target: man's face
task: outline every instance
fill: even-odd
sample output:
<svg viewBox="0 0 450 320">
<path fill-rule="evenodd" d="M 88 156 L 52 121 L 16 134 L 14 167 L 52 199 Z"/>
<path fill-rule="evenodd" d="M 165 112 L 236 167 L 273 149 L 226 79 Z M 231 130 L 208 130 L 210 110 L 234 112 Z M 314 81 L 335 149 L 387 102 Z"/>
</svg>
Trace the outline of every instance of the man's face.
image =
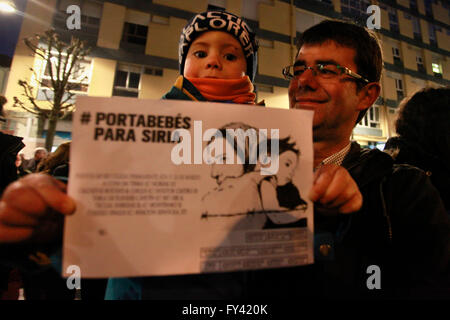
<svg viewBox="0 0 450 320">
<path fill-rule="evenodd" d="M 240 43 L 231 35 L 225 32 L 219 31 L 208 31 L 199 36 L 192 44 L 188 51 L 185 63 L 184 72 L 184 76 L 190 78 L 208 78 L 231 79 L 239 79 L 244 76 L 247 68 L 246 60 Z"/>
<path fill-rule="evenodd" d="M 301 109 L 314 110 L 313 127 L 314 137 L 314 141 L 318 141 L 329 139 L 337 133 L 342 134 L 342 129 L 346 132 L 350 133 L 355 123 L 359 111 L 357 108 L 359 101 L 356 89 L 356 84 L 349 76 L 343 75 L 333 79 L 321 79 L 313 74 L 312 70 L 306 70 L 302 75 L 292 78 L 289 88 L 289 94 L 290 108 L 295 109 Z M 355 50 L 351 48 L 339 46 L 333 41 L 329 41 L 322 44 L 303 45 L 300 50 L 296 60 L 308 67 L 312 67 L 318 63 L 333 63 L 346 67 L 355 72 L 359 72 L 354 62 Z"/>
</svg>

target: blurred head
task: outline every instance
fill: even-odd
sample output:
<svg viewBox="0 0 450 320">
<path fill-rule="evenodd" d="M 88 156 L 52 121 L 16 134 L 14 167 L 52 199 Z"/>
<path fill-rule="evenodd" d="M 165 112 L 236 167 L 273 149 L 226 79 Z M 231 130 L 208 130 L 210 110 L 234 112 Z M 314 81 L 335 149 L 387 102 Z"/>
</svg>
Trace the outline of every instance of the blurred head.
<svg viewBox="0 0 450 320">
<path fill-rule="evenodd" d="M 47 150 L 45 148 L 39 147 L 34 150 L 34 159 L 38 161 L 47 157 Z"/>
<path fill-rule="evenodd" d="M 0 96 L 0 117 L 5 117 L 4 111 L 3 108 L 4 106 L 7 102 L 7 100 L 5 96 L 1 95 Z"/>
<path fill-rule="evenodd" d="M 211 76 L 226 79 L 233 79 L 240 78 L 246 73 L 252 82 L 256 73 L 257 59 L 257 52 L 258 46 L 255 35 L 244 20 L 233 14 L 223 11 L 209 11 L 195 15 L 184 28 L 180 36 L 179 51 L 179 68 L 180 74 L 189 77 L 206 77 L 211 74 L 202 70 L 207 67 L 214 70 Z M 194 45 L 198 47 L 190 49 Z M 222 72 L 218 72 L 220 68 Z"/>
<path fill-rule="evenodd" d="M 315 111 L 314 118 L 314 125 L 319 133 L 333 135 L 345 123 L 345 130 L 351 132 L 352 128 L 360 121 L 368 109 L 378 97 L 380 89 L 379 83 L 383 64 L 380 44 L 375 34 L 365 28 L 349 22 L 326 20 L 306 30 L 301 36 L 298 43 L 299 51 L 294 65 L 301 67 L 307 67 L 304 72 L 298 74 L 290 81 L 289 94 L 291 108 L 310 109 Z M 326 73 L 318 75 L 316 65 L 327 65 L 338 66 L 339 75 L 332 79 L 328 79 Z"/>
<path fill-rule="evenodd" d="M 419 91 L 409 98 L 405 98 L 400 105 L 400 110 L 398 118 L 395 125 L 397 133 L 406 140 L 419 145 L 428 152 L 450 162 L 450 132 L 449 128 L 450 122 L 450 87 L 443 88 L 426 88 Z"/>
<path fill-rule="evenodd" d="M 63 143 L 40 164 L 38 168 L 38 171 L 43 171 L 49 173 L 50 173 L 57 167 L 63 164 L 65 164 L 69 162 L 70 154 L 70 142 L 67 142 Z"/>
</svg>

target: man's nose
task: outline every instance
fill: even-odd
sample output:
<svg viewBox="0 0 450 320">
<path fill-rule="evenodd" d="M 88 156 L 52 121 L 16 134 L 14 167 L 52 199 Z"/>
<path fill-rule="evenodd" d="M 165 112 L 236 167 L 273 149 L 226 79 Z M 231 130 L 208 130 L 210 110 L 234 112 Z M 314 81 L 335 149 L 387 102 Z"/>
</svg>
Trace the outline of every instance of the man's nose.
<svg viewBox="0 0 450 320">
<path fill-rule="evenodd" d="M 314 70 L 310 69 L 306 69 L 301 75 L 297 77 L 297 84 L 299 88 L 308 88 L 313 90 L 317 89 L 318 84 L 317 79 L 315 75 Z"/>
</svg>

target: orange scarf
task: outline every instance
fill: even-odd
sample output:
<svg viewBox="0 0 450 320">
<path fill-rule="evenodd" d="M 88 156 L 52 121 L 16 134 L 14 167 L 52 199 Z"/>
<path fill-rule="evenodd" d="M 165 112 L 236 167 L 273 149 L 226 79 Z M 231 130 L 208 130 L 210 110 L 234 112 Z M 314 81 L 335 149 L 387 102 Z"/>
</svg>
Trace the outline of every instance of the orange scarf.
<svg viewBox="0 0 450 320">
<path fill-rule="evenodd" d="M 209 101 L 232 101 L 238 104 L 254 104 L 256 95 L 253 91 L 254 87 L 247 75 L 239 79 L 223 79 L 201 78 L 185 78 L 193 84 L 202 95 L 205 98 Z"/>
</svg>

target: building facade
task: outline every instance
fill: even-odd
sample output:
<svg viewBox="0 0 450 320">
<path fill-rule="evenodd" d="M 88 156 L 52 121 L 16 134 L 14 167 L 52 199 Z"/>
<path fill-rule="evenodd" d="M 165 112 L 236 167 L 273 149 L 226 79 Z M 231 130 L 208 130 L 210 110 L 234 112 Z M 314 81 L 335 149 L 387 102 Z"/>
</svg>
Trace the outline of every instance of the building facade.
<svg viewBox="0 0 450 320">
<path fill-rule="evenodd" d="M 394 135 L 394 124 L 399 101 L 426 86 L 441 86 L 450 85 L 450 23 L 449 4 L 447 0 L 386 0 L 382 1 L 360 0 L 196 0 L 37 0 L 28 2 L 20 35 L 21 39 L 54 27 L 66 39 L 75 36 L 87 41 L 93 48 L 89 58 L 82 62 L 87 76 L 79 90 L 79 94 L 104 97 L 121 96 L 136 97 L 142 99 L 159 99 L 173 84 L 178 74 L 178 43 L 180 32 L 190 17 L 209 8 L 218 9 L 222 8 L 246 19 L 259 38 L 260 46 L 257 76 L 255 80 L 258 101 L 264 99 L 268 107 L 288 108 L 288 83 L 281 74 L 282 68 L 294 61 L 296 50 L 296 37 L 309 27 L 327 18 L 344 18 L 366 22 L 370 15 L 366 11 L 368 6 L 375 4 L 380 10 L 381 29 L 375 30 L 382 41 L 384 58 L 381 96 L 354 131 L 353 138 L 365 146 L 372 147 L 382 145 L 388 137 Z M 33 79 L 28 67 L 33 66 L 40 71 L 36 76 L 46 78 L 45 67 L 19 40 L 13 59 L 6 95 L 10 101 L 22 92 L 16 81 L 20 79 Z M 23 136 L 30 149 L 43 144 L 43 139 L 36 136 L 37 119 L 14 108 L 9 126 L 18 135 Z M 75 4 L 81 8 L 81 30 L 69 30 L 66 23 L 69 16 L 66 8 Z M 59 121 L 55 146 L 70 137 L 71 121 Z M 35 88 L 38 99 L 44 100 L 44 88 Z"/>
</svg>

